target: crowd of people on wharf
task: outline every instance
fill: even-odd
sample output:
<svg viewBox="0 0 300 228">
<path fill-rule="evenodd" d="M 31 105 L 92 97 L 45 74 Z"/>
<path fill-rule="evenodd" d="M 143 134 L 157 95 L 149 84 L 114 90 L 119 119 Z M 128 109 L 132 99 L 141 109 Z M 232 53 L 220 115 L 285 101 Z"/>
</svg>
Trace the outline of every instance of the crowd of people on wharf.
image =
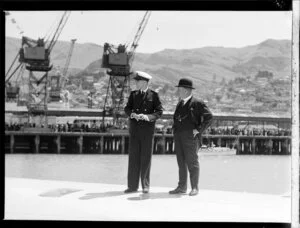
<svg viewBox="0 0 300 228">
<path fill-rule="evenodd" d="M 47 128 L 51 129 L 52 132 L 105 132 L 105 128 L 106 129 L 113 127 L 113 124 L 109 122 L 104 124 L 106 125 L 103 128 L 103 124 L 96 124 L 96 122 L 95 122 L 91 124 L 80 123 L 75 120 L 74 123 L 72 123 L 66 122 L 68 123 L 49 124 L 48 123 Z M 7 123 L 6 121 L 5 126 L 5 131 L 21 131 L 26 128 L 36 128 L 38 127 L 45 128 L 44 124 L 40 125 L 40 126 L 34 123 L 26 123 L 28 122 L 22 123 Z M 125 124 L 121 124 L 121 128 L 119 129 L 127 129 L 127 125 Z"/>
<path fill-rule="evenodd" d="M 266 128 L 262 127 L 249 128 L 227 127 L 209 127 L 204 134 L 213 135 L 233 135 L 254 136 L 291 136 L 291 129 L 283 129 L 285 128 L 270 129 Z M 48 124 L 48 128 L 52 130 L 52 132 L 105 132 L 105 130 L 114 126 L 111 122 L 106 123 L 104 128 L 102 124 L 98 124 L 95 122 L 91 124 L 80 123 L 75 121 L 74 123 L 68 123 Z M 35 128 L 38 126 L 34 123 L 9 123 L 5 122 L 5 131 L 22 131 L 23 127 Z M 162 128 L 156 128 L 155 132 L 158 134 L 173 134 L 171 125 L 168 125 Z M 128 129 L 128 125 L 124 122 L 122 122 L 119 129 L 125 130 Z M 41 125 L 42 129 L 46 126 Z"/>
</svg>

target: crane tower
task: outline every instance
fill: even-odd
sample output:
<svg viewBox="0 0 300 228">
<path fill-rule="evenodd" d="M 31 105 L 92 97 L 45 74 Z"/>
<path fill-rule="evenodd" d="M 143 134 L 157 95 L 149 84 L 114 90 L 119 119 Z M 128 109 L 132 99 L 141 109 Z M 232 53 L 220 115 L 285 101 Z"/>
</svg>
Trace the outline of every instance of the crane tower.
<svg viewBox="0 0 300 228">
<path fill-rule="evenodd" d="M 134 59 L 135 51 L 137 47 L 142 34 L 148 22 L 151 12 L 147 11 L 144 15 L 132 42 L 129 50 L 127 51 L 128 45 L 124 44 L 125 45 L 121 44 L 117 46 L 107 43 L 104 44 L 104 47 L 102 59 L 102 68 L 108 68 L 107 72 L 106 72 L 109 76 L 109 83 L 107 89 L 103 110 L 103 126 L 104 124 L 104 119 L 107 112 L 113 116 L 113 124 L 118 126 L 118 117 L 122 114 L 123 110 L 122 106 L 126 97 L 128 97 L 130 90 L 130 77 L 132 74 L 132 64 Z"/>
<path fill-rule="evenodd" d="M 56 71 L 56 75 L 51 76 L 50 81 L 50 93 L 49 95 L 50 101 L 60 101 L 62 96 L 63 91 L 65 86 L 65 84 L 68 79 L 67 74 L 71 59 L 75 43 L 77 39 L 72 39 L 71 41 L 71 45 L 68 53 L 65 65 L 63 69 L 62 73 L 58 71 L 57 73 Z"/>
<path fill-rule="evenodd" d="M 45 47 L 44 39 L 38 39 L 37 41 L 27 37 L 22 37 L 22 47 L 19 54 L 20 54 L 19 61 L 26 64 L 26 69 L 29 70 L 29 99 L 27 103 L 27 106 L 29 118 L 30 123 L 30 118 L 34 115 L 38 115 L 42 118 L 41 120 L 41 124 L 47 124 L 47 86 L 48 72 L 52 69 L 52 64 L 50 67 L 49 49 Z"/>
<path fill-rule="evenodd" d="M 48 76 L 48 72 L 52 69 L 52 65 L 50 65 L 50 54 L 60 35 L 70 15 L 70 11 L 65 11 L 62 16 L 56 29 L 48 46 L 46 48 L 46 41 L 44 41 L 44 38 L 39 38 L 35 40 L 25 36 L 22 37 L 22 46 L 19 52 L 19 59 L 20 65 L 25 65 L 25 67 L 29 72 L 29 100 L 27 101 L 27 105 L 29 122 L 31 123 L 32 117 L 40 116 L 40 124 L 47 127 L 48 123 L 47 114 L 48 108 L 47 103 L 48 91 L 47 93 Z"/>
</svg>

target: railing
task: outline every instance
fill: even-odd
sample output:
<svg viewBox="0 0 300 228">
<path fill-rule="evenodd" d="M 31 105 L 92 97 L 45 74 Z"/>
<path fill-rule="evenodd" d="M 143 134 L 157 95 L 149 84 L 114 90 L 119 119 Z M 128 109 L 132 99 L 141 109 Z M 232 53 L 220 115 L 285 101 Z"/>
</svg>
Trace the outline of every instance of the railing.
<svg viewBox="0 0 300 228">
<path fill-rule="evenodd" d="M 5 131 L 5 153 L 31 153 L 84 154 L 128 154 L 129 146 L 129 135 L 125 133 L 111 134 L 113 133 L 93 133 L 71 132 L 58 132 L 44 133 L 9 131 Z M 291 136 L 247 136 L 225 135 L 203 135 L 201 141 L 202 145 L 206 145 L 208 147 L 224 147 L 234 149 L 236 150 L 236 154 L 268 154 L 289 155 L 291 152 Z M 175 152 L 174 139 L 172 134 L 155 134 L 154 139 L 153 154 L 174 154 Z"/>
</svg>

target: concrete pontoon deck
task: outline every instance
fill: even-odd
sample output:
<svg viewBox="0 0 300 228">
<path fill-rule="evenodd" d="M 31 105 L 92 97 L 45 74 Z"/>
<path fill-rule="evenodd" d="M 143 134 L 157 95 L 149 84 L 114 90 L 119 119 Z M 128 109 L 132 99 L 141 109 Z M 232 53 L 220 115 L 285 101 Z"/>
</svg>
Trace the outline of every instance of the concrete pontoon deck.
<svg viewBox="0 0 300 228">
<path fill-rule="evenodd" d="M 179 195 L 172 195 L 168 194 L 169 188 L 163 187 L 152 187 L 149 194 L 144 194 L 140 191 L 136 193 L 128 194 L 123 194 L 124 186 L 120 185 L 97 183 L 89 183 L 47 180 L 41 180 L 22 178 L 7 177 L 5 180 L 5 219 L 30 220 L 63 220 L 116 221 L 171 221 L 238 222 L 262 222 L 291 223 L 291 200 L 289 195 L 284 196 L 263 194 L 208 190 L 200 189 L 200 193 L 196 196 L 191 197 L 187 194 Z"/>
<path fill-rule="evenodd" d="M 119 221 L 192 221 L 215 222 L 256 222 L 279 223 L 291 223 L 290 156 L 242 156 L 219 153 L 218 155 L 208 155 L 199 153 L 200 169 L 199 195 L 191 197 L 187 194 L 181 195 L 171 195 L 167 192 L 176 187 L 178 180 L 178 169 L 175 155 L 153 155 L 152 159 L 150 193 L 145 195 L 141 191 L 130 194 L 124 194 L 127 182 L 128 155 L 124 155 L 32 154 L 5 154 L 5 210 L 4 218 L 11 220 L 42 220 Z M 188 183 L 188 194 L 191 185 Z"/>
</svg>

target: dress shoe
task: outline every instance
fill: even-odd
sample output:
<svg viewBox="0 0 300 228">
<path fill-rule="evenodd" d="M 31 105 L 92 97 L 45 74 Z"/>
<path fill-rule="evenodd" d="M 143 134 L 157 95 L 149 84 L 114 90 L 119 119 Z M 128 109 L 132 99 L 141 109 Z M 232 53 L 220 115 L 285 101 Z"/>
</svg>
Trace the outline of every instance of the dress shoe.
<svg viewBox="0 0 300 228">
<path fill-rule="evenodd" d="M 186 191 L 181 189 L 182 188 L 177 187 L 176 189 L 169 191 L 169 194 L 181 194 L 186 193 Z"/>
<path fill-rule="evenodd" d="M 194 196 L 198 194 L 198 190 L 196 189 L 192 189 L 190 193 L 189 194 L 190 196 Z"/>
<path fill-rule="evenodd" d="M 149 193 L 149 189 L 148 188 L 144 188 L 143 191 L 143 193 Z"/>
<path fill-rule="evenodd" d="M 125 190 L 124 193 L 133 193 L 138 191 L 135 189 L 131 189 L 129 188 Z"/>
</svg>

